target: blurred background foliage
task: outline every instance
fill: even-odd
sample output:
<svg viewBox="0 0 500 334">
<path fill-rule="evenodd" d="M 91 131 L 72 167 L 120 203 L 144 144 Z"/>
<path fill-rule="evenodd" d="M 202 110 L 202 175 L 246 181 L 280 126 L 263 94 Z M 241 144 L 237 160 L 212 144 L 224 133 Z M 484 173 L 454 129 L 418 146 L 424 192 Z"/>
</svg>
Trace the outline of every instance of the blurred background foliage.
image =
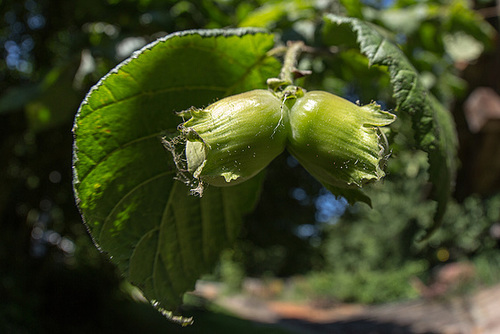
<svg viewBox="0 0 500 334">
<path fill-rule="evenodd" d="M 368 68 L 368 60 L 353 51 L 323 46 L 322 16 L 326 13 L 350 15 L 375 23 L 384 34 L 399 45 L 423 77 L 426 85 L 454 114 L 460 143 L 459 156 L 460 164 L 453 199 L 440 230 L 424 243 L 416 243 L 415 239 L 430 222 L 435 203 L 428 200 L 429 187 L 426 183 L 426 157 L 414 150 L 408 122 L 403 116 L 388 135 L 393 147 L 386 181 L 370 188 L 374 209 L 361 205 L 347 206 L 345 201 L 328 193 L 286 153 L 271 163 L 258 208 L 247 218 L 240 240 L 233 251 L 224 254 L 220 265 L 210 277 L 226 281 L 231 289 L 238 289 L 244 277 L 297 277 L 293 295 L 303 298 L 327 297 L 335 301 L 374 303 L 415 297 L 423 293 L 410 284 L 415 277 L 429 285 L 437 269 L 449 263 L 465 261 L 475 264 L 477 284 L 492 284 L 500 281 L 499 227 L 500 211 L 500 131 L 498 111 L 479 115 L 465 112 L 471 97 L 478 88 L 489 87 L 497 97 L 500 90 L 500 46 L 497 34 L 499 8 L 493 0 L 462 1 L 458 0 L 345 0 L 241 1 L 96 0 L 76 1 L 48 0 L 0 0 L 0 140 L 0 331 L 7 333 L 76 333 L 116 331 L 127 332 L 173 330 L 151 307 L 136 302 L 135 290 L 123 282 L 115 270 L 93 245 L 74 204 L 71 181 L 72 121 L 80 102 L 93 84 L 134 51 L 161 36 L 185 29 L 255 26 L 267 28 L 276 33 L 278 42 L 303 39 L 312 49 L 301 58 L 300 67 L 314 72 L 300 82 L 305 88 L 326 90 L 365 104 L 375 99 L 387 109 L 395 108 L 384 68 Z M 238 326 L 238 319 L 216 312 L 201 319 L 212 328 Z M 482 128 L 470 128 L 472 117 L 481 117 Z M 494 104 L 493 97 L 474 108 L 483 110 Z"/>
</svg>

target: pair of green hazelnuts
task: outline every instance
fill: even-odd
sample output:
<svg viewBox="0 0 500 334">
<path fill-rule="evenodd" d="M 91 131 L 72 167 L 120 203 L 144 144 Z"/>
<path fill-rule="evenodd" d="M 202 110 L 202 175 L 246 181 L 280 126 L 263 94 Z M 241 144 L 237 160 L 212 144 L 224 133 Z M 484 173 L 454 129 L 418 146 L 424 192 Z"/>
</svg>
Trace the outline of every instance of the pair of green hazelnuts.
<svg viewBox="0 0 500 334">
<path fill-rule="evenodd" d="M 384 174 L 382 167 L 387 155 L 387 146 L 383 139 L 383 134 L 379 128 L 391 123 L 396 119 L 392 113 L 382 111 L 376 103 L 360 106 L 335 95 L 322 91 L 305 92 L 300 88 L 294 86 L 291 93 L 277 93 L 270 90 L 254 90 L 224 98 L 203 109 L 189 109 L 191 118 L 178 126 L 186 140 L 185 153 L 187 164 L 187 169 L 195 179 L 207 184 L 220 187 L 235 185 L 250 179 L 261 171 L 276 157 L 286 149 L 296 158 L 303 167 L 327 188 L 335 194 L 344 196 L 351 202 L 369 200 L 359 191 L 363 184 L 380 179 Z"/>
</svg>

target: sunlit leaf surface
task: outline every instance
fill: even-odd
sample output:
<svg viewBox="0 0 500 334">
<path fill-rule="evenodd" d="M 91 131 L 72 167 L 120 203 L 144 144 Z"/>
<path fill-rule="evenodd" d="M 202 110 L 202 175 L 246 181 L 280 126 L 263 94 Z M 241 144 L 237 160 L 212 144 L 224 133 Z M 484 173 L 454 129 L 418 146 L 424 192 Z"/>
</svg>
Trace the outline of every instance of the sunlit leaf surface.
<svg viewBox="0 0 500 334">
<path fill-rule="evenodd" d="M 221 97 L 252 89 L 265 87 L 266 79 L 279 73 L 280 63 L 265 54 L 274 44 L 273 35 L 259 30 L 237 29 L 232 30 L 189 31 L 169 35 L 147 46 L 119 65 L 93 87 L 79 109 L 74 125 L 74 189 L 83 218 L 97 246 L 110 257 L 128 279 L 142 290 L 146 298 L 162 309 L 174 310 L 181 304 L 184 292 L 192 290 L 197 279 L 211 270 L 218 258 L 220 251 L 232 243 L 239 232 L 242 215 L 252 209 L 258 195 L 261 178 L 257 177 L 239 186 L 224 188 L 209 187 L 201 198 L 189 195 L 189 187 L 174 179 L 176 172 L 170 153 L 163 148 L 160 137 L 175 131 L 182 119 L 174 113 L 193 106 L 202 107 Z"/>
</svg>

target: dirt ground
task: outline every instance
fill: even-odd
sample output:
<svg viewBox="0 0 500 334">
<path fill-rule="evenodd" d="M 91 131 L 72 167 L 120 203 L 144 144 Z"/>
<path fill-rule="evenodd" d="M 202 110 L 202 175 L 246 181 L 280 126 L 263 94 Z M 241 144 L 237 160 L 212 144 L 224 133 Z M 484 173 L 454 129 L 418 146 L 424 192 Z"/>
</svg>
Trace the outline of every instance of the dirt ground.
<svg viewBox="0 0 500 334">
<path fill-rule="evenodd" d="M 311 303 L 299 303 L 279 301 L 250 294 L 230 296 L 224 296 L 220 293 L 220 287 L 212 283 L 202 282 L 197 285 L 196 293 L 227 309 L 239 317 L 261 323 L 275 323 L 292 332 L 317 334 L 321 333 L 338 334 L 364 333 L 375 334 L 419 334 L 423 333 L 458 334 L 500 334 L 500 285 L 482 289 L 469 295 L 435 299 L 423 299 L 412 301 L 373 306 L 343 304 L 335 305 L 315 305 Z"/>
</svg>

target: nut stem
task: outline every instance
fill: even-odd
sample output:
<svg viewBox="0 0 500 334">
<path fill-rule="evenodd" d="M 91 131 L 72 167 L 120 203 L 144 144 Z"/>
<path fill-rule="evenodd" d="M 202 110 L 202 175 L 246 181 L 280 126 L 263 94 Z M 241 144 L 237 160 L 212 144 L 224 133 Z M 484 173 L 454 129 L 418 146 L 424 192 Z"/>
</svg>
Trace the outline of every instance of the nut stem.
<svg viewBox="0 0 500 334">
<path fill-rule="evenodd" d="M 298 58 L 303 50 L 305 44 L 301 41 L 289 41 L 287 44 L 286 51 L 282 68 L 280 74 L 278 78 L 271 78 L 267 80 L 267 84 L 271 90 L 276 91 L 279 87 L 292 85 L 297 72 L 298 72 L 296 67 L 298 60 Z"/>
<path fill-rule="evenodd" d="M 300 55 L 305 44 L 301 41 L 290 41 L 287 45 L 288 49 L 285 55 L 284 64 L 281 70 L 279 79 L 286 81 L 289 85 L 293 84 L 294 77 L 294 73 L 296 70 L 296 66 Z"/>
</svg>

